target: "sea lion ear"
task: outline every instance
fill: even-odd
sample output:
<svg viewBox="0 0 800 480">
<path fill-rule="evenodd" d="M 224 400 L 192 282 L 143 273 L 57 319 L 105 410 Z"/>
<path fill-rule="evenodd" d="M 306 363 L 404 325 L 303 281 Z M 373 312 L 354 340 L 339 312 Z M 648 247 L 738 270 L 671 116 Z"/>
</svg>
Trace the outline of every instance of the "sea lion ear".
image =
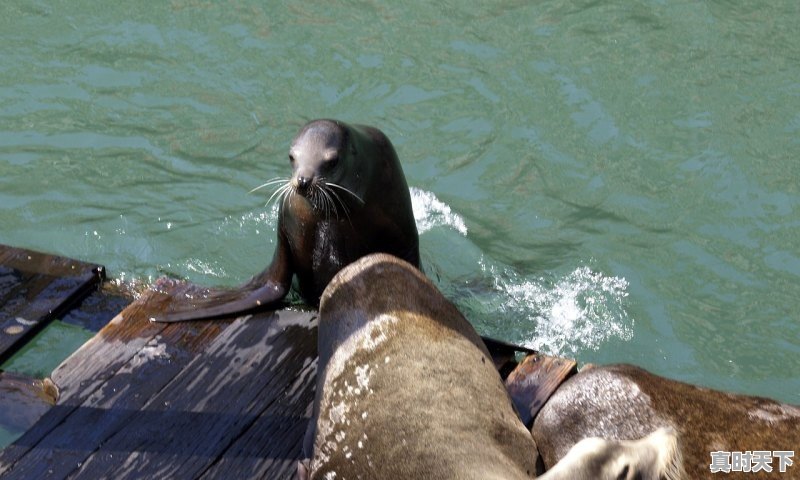
<svg viewBox="0 0 800 480">
<path fill-rule="evenodd" d="M 297 477 L 296 475 L 297 480 L 309 480 L 309 472 L 308 467 L 309 459 L 305 459 L 297 462 Z"/>
</svg>

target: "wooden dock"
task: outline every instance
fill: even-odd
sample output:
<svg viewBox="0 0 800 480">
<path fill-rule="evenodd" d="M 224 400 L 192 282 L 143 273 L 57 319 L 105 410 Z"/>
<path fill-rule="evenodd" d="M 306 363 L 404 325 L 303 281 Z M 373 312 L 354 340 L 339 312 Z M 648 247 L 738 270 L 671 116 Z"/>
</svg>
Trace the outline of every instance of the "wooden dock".
<svg viewBox="0 0 800 480">
<path fill-rule="evenodd" d="M 160 285 L 160 292 L 148 291 L 53 371 L 52 380 L 60 392 L 58 403 L 16 442 L 0 452 L 0 478 L 231 478 L 288 478 L 294 471 L 313 396 L 316 349 L 315 314 L 307 312 L 266 313 L 231 321 L 201 322 L 168 325 L 151 323 L 149 318 L 193 287 L 165 282 Z"/>
<path fill-rule="evenodd" d="M 55 318 L 69 310 L 77 302 L 83 299 L 106 277 L 103 267 L 61 257 L 8 246 L 0 245 L 0 364 L 6 360 L 42 328 Z"/>
<path fill-rule="evenodd" d="M 313 400 L 316 375 L 317 316 L 315 311 L 287 311 L 267 312 L 229 320 L 161 324 L 149 322 L 150 317 L 200 290 L 191 284 L 162 280 L 119 314 L 53 372 L 50 378 L 59 391 L 58 401 L 21 438 L 0 452 L 0 479 L 153 478 L 264 478 L 268 479 L 293 478 Z M 508 378 L 509 389 L 522 414 L 530 419 L 555 387 L 536 380 L 538 375 L 563 378 L 574 373 L 575 363 L 530 355 Z M 509 373 L 516 365 L 515 357 L 501 345 L 494 357 L 500 372 Z"/>
</svg>

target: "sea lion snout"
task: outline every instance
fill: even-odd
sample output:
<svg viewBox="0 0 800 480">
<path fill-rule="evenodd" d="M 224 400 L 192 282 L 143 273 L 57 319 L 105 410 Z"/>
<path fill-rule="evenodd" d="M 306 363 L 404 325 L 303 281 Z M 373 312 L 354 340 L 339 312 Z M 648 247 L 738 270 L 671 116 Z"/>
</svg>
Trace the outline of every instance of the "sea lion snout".
<svg viewBox="0 0 800 480">
<path fill-rule="evenodd" d="M 293 172 L 290 181 L 291 185 L 295 192 L 305 196 L 313 187 L 319 179 L 318 166 L 317 168 L 316 162 L 309 161 L 302 156 L 300 157 L 292 157 L 297 159 L 293 165 Z"/>
<path fill-rule="evenodd" d="M 308 190 L 311 185 L 313 180 L 312 177 L 304 176 L 298 176 L 294 178 L 294 186 L 300 193 L 304 193 Z"/>
</svg>

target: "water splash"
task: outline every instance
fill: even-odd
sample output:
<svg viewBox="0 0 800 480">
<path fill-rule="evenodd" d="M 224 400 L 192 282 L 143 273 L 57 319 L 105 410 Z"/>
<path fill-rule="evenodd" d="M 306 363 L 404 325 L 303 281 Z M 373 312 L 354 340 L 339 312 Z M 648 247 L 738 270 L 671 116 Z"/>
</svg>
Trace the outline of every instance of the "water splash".
<svg viewBox="0 0 800 480">
<path fill-rule="evenodd" d="M 216 264 L 216 261 L 214 264 L 195 258 L 191 258 L 185 261 L 185 268 L 191 272 L 218 278 L 226 278 L 228 275 L 224 268 Z"/>
<path fill-rule="evenodd" d="M 263 229 L 269 232 L 274 231 L 277 225 L 278 211 L 278 207 L 276 203 L 266 209 L 249 212 L 240 216 L 226 216 L 216 228 L 218 234 L 224 235 L 230 237 L 242 237 L 254 234 L 259 235 Z"/>
<path fill-rule="evenodd" d="M 628 282 L 624 278 L 612 277 L 593 271 L 587 266 L 582 266 L 555 281 L 525 278 L 507 269 L 500 271 L 481 260 L 481 269 L 493 278 L 495 288 L 502 299 L 498 308 L 503 315 L 531 324 L 536 329 L 532 339 L 526 342 L 528 346 L 549 354 L 575 357 L 581 350 L 597 350 L 605 342 L 612 338 L 628 341 L 632 339 L 634 320 L 628 316 L 626 308 Z"/>
<path fill-rule="evenodd" d="M 437 226 L 449 226 L 465 236 L 467 235 L 467 227 L 463 217 L 453 212 L 448 205 L 441 201 L 432 193 L 413 187 L 409 188 L 412 204 L 418 232 L 421 234 Z"/>
<path fill-rule="evenodd" d="M 453 212 L 451 208 L 439 199 L 431 192 L 412 187 L 409 190 L 416 223 L 419 235 L 435 227 L 444 226 L 451 228 L 466 236 L 468 231 L 465 221 L 461 216 Z M 218 232 L 231 236 L 233 231 L 240 235 L 248 234 L 254 231 L 258 234 L 261 229 L 270 229 L 274 230 L 278 222 L 279 203 L 275 202 L 263 210 L 248 213 L 238 217 L 232 216 L 226 217 L 217 228 Z"/>
</svg>

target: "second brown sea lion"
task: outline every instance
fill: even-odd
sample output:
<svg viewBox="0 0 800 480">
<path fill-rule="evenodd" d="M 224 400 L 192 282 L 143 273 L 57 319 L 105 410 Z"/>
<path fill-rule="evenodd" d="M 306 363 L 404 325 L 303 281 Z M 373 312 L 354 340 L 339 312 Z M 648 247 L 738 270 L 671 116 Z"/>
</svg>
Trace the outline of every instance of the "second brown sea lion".
<svg viewBox="0 0 800 480">
<path fill-rule="evenodd" d="M 532 431 L 545 465 L 555 465 L 582 437 L 593 436 L 620 440 L 638 438 L 658 428 L 667 427 L 677 432 L 683 457 L 682 466 L 688 478 L 711 478 L 712 452 L 722 452 L 717 465 L 724 468 L 724 451 L 729 453 L 727 460 L 730 473 L 731 452 L 745 453 L 768 452 L 773 475 L 779 472 L 779 461 L 772 452 L 796 452 L 800 446 L 800 408 L 765 398 L 728 393 L 700 387 L 657 376 L 639 367 L 622 364 L 585 369 L 562 384 L 537 414 Z M 745 473 L 740 470 L 741 478 L 774 478 L 763 471 Z M 800 475 L 800 467 L 788 467 L 790 474 Z M 721 473 L 726 479 L 735 474 Z"/>
</svg>

